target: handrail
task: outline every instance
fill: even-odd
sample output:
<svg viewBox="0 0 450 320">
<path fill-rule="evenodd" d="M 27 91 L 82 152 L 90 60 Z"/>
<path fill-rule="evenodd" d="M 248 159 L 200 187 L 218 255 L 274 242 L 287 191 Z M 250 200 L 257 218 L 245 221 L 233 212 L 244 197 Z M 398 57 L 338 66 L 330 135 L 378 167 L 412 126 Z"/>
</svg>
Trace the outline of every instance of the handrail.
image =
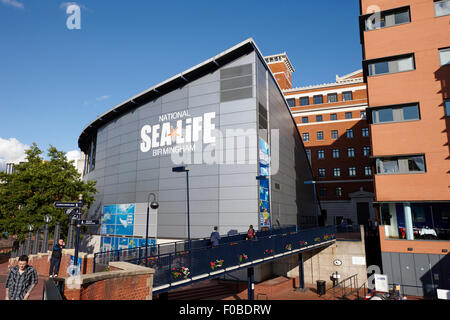
<svg viewBox="0 0 450 320">
<path fill-rule="evenodd" d="M 186 252 L 189 248 L 189 241 L 185 240 L 170 243 L 155 245 L 149 245 L 146 250 L 150 250 L 148 257 L 151 258 L 157 256 L 159 257 L 171 253 L 177 254 L 179 252 Z M 94 253 L 93 266 L 93 272 L 96 272 L 97 257 L 113 257 L 113 261 L 122 261 L 120 257 L 131 256 L 139 256 L 139 260 L 142 257 L 141 250 L 145 251 L 146 247 L 142 245 L 142 247 L 106 251 L 102 252 Z M 264 237 L 299 231 L 297 227 L 293 225 L 287 225 L 285 226 L 272 228 L 266 231 L 256 231 L 256 237 Z M 221 244 L 228 244 L 243 241 L 244 237 L 247 233 L 245 231 L 240 233 L 222 237 L 220 241 Z M 190 247 L 192 249 L 202 249 L 210 246 L 210 237 L 206 238 L 191 240 Z M 304 229 L 308 231 L 312 229 Z"/>
<path fill-rule="evenodd" d="M 43 292 L 43 296 L 42 300 L 63 300 L 63 298 L 60 292 L 60 291 L 53 280 L 46 280 L 44 283 Z"/>
<path fill-rule="evenodd" d="M 355 292 L 355 290 L 352 290 L 352 283 L 357 285 L 353 287 L 354 288 L 358 288 L 358 280 L 357 278 L 358 274 L 353 274 L 355 275 L 350 276 L 336 284 L 336 285 L 332 287 L 333 291 L 333 298 L 336 299 L 336 288 L 340 288 L 341 289 L 341 293 L 343 293 L 341 298 L 344 298 L 354 292 Z M 350 283 L 350 292 L 348 293 L 346 293 L 346 288 L 347 290 L 346 283 L 348 280 Z"/>
</svg>

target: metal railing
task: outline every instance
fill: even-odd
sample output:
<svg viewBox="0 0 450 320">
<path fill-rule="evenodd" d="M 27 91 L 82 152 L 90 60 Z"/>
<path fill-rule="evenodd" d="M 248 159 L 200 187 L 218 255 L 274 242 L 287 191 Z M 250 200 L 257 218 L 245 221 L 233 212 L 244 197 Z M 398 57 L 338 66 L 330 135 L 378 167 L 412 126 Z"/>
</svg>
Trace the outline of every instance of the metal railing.
<svg viewBox="0 0 450 320">
<path fill-rule="evenodd" d="M 154 287 L 167 286 L 174 286 L 200 279 L 204 280 L 226 272 L 232 271 L 276 259 L 281 258 L 312 246 L 318 246 L 322 243 L 335 239 L 335 228 L 332 226 L 298 231 L 294 231 L 283 233 L 260 235 L 254 240 L 227 241 L 216 247 L 207 246 L 195 248 L 181 252 L 175 252 L 151 257 L 146 261 L 142 258 L 128 260 L 128 262 L 143 265 L 147 265 L 155 270 L 154 279 Z"/>
<path fill-rule="evenodd" d="M 61 295 L 61 290 L 56 284 L 53 280 L 47 280 L 44 282 L 43 291 L 43 296 L 42 300 L 63 300 L 62 293 Z"/>
<path fill-rule="evenodd" d="M 357 274 L 355 274 L 338 283 L 332 288 L 333 292 L 333 298 L 337 300 L 337 295 L 339 295 L 338 300 L 339 298 L 343 299 L 359 290 L 358 283 L 358 279 Z"/>
<path fill-rule="evenodd" d="M 120 261 L 142 260 L 145 256 L 145 247 L 137 247 L 126 249 L 116 250 L 94 253 L 94 261 L 93 272 L 103 271 L 108 266 L 109 262 Z M 152 258 L 159 257 L 171 253 L 175 254 L 182 253 L 189 249 L 189 242 L 185 240 L 169 243 L 156 245 L 149 245 L 147 249 L 147 257 Z M 273 228 L 266 231 L 256 231 L 256 237 L 263 237 L 290 232 L 297 232 L 297 226 L 284 226 L 279 228 Z M 227 236 L 223 236 L 220 241 L 220 244 L 226 244 L 238 242 L 244 240 L 247 234 L 246 232 Z M 210 238 L 199 239 L 191 240 L 190 247 L 192 249 L 204 248 L 210 246 Z"/>
</svg>

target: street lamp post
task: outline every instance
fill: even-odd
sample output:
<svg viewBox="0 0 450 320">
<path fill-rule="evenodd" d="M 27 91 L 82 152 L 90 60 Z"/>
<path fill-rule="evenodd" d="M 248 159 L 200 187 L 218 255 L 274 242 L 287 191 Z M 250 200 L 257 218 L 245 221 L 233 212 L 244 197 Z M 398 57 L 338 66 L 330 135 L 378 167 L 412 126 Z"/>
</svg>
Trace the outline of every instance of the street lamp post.
<svg viewBox="0 0 450 320">
<path fill-rule="evenodd" d="M 73 272 L 75 273 L 77 272 L 78 264 L 79 243 L 80 239 L 80 227 L 81 227 L 80 223 L 80 219 L 76 219 L 76 241 L 75 245 L 74 262 L 74 268 Z M 77 206 L 78 215 L 81 215 L 82 209 L 82 205 L 83 205 L 82 201 L 83 197 L 81 193 L 79 196 L 78 207 Z"/>
<path fill-rule="evenodd" d="M 147 203 L 147 207 L 146 226 L 146 233 L 145 240 L 146 238 L 145 247 L 145 265 L 148 266 L 148 238 L 149 218 L 149 211 L 150 207 L 155 210 L 159 207 L 156 196 L 154 193 L 149 193 Z M 155 236 L 157 240 L 157 221 L 156 223 L 156 234 Z M 153 200 L 150 204 L 150 196 L 153 196 Z"/>
<path fill-rule="evenodd" d="M 29 232 L 26 245 L 26 254 L 29 255 L 30 255 L 31 251 L 30 252 L 31 248 L 32 231 L 34 230 L 34 226 L 32 224 L 28 224 L 28 230 Z"/>
<path fill-rule="evenodd" d="M 189 250 L 191 246 L 190 227 L 190 221 L 189 196 L 189 168 L 184 167 L 186 166 L 182 166 L 180 167 L 176 167 L 172 168 L 172 172 L 186 172 L 186 176 L 187 194 L 187 217 L 188 237 L 188 242 Z"/>
<path fill-rule="evenodd" d="M 41 250 L 42 253 L 46 253 L 48 250 L 48 225 L 51 221 L 52 220 L 52 216 L 47 214 L 47 215 L 44 216 L 45 227 L 44 232 L 44 237 L 42 245 Z"/>
</svg>

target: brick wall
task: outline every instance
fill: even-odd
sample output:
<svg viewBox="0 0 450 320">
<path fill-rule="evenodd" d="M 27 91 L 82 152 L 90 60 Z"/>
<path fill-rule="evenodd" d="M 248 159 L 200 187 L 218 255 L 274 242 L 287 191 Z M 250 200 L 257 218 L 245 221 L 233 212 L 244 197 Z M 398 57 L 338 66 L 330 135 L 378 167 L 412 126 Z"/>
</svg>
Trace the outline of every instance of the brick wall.
<svg viewBox="0 0 450 320">
<path fill-rule="evenodd" d="M 138 266 L 122 262 L 112 262 L 110 266 L 111 271 L 85 275 L 76 278 L 66 279 L 64 294 L 67 300 L 152 300 L 152 294 L 153 278 L 154 270 L 152 269 Z"/>
<path fill-rule="evenodd" d="M 29 255 L 29 260 L 28 264 L 34 267 L 39 275 L 44 276 L 48 276 L 49 274 L 51 256 L 51 252 L 46 253 L 39 253 L 35 255 Z M 58 275 L 61 277 L 66 277 L 70 276 L 69 272 L 70 260 L 71 256 L 74 256 L 74 249 L 64 249 L 61 261 Z M 80 252 L 78 257 L 82 259 L 81 266 L 81 274 L 85 274 L 92 273 L 93 269 L 93 256 L 85 253 Z M 9 263 L 8 269 L 18 264 L 18 258 L 10 258 Z"/>
</svg>

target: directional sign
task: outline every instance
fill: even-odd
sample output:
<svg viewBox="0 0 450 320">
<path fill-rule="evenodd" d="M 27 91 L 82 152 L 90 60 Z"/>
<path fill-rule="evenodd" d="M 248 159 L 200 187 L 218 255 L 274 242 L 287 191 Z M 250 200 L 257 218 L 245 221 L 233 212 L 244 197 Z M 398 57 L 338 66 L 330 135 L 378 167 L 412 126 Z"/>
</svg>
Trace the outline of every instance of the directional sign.
<svg viewBox="0 0 450 320">
<path fill-rule="evenodd" d="M 97 225 L 99 224 L 99 220 L 80 220 L 80 225 Z"/>
<path fill-rule="evenodd" d="M 80 207 L 80 204 L 77 202 L 55 202 L 54 205 L 55 208 L 73 208 Z"/>
</svg>

